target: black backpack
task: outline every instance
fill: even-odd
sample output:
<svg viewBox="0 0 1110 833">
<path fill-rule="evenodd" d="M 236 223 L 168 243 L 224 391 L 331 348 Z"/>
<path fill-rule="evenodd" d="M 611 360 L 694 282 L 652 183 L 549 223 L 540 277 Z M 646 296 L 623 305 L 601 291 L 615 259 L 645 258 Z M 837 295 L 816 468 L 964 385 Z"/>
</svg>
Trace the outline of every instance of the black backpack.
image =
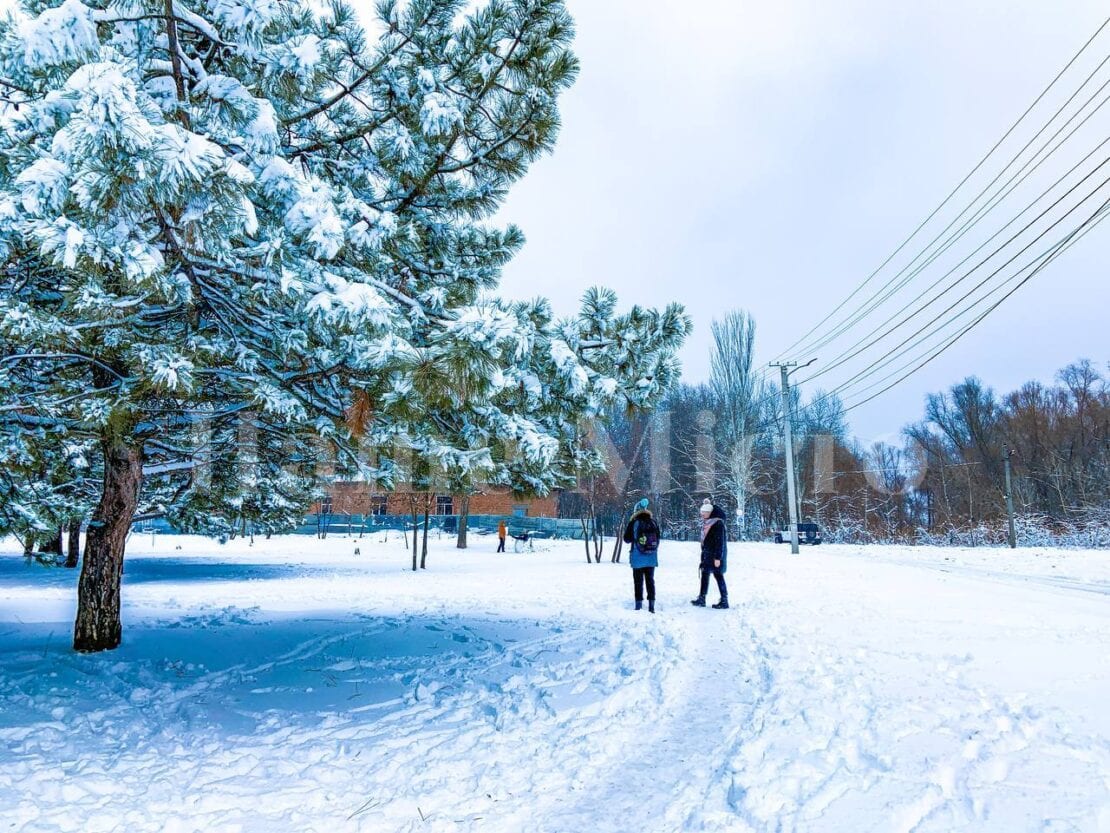
<svg viewBox="0 0 1110 833">
<path fill-rule="evenodd" d="M 639 550 L 644 553 L 653 553 L 657 551 L 660 539 L 660 535 L 659 528 L 651 518 L 643 519 L 637 521 L 636 536 L 636 543 Z"/>
</svg>

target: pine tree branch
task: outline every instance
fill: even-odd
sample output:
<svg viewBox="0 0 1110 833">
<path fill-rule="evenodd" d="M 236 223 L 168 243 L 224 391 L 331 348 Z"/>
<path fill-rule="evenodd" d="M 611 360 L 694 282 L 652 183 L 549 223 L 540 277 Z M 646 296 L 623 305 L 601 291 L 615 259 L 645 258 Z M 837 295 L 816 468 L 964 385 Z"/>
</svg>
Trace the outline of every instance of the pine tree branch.
<svg viewBox="0 0 1110 833">
<path fill-rule="evenodd" d="M 164 0 L 168 45 L 177 99 L 179 103 L 176 113 L 178 119 L 187 129 L 189 125 L 189 116 L 184 106 L 187 99 L 180 47 L 178 40 L 177 24 L 173 6 L 173 0 Z"/>
<path fill-rule="evenodd" d="M 412 34 L 406 34 L 392 49 L 380 57 L 378 61 L 363 70 L 362 74 L 352 81 L 345 85 L 337 80 L 341 90 L 331 97 L 308 109 L 280 120 L 281 125 L 286 127 L 311 118 L 321 114 L 350 95 L 362 85 L 379 73 L 391 59 L 412 41 Z M 345 142 L 363 135 L 360 129 L 341 140 L 331 140 Z M 311 147 L 297 152 L 308 153 L 322 148 Z M 426 25 L 430 17 L 427 17 L 416 29 Z M 371 132 L 376 126 L 364 132 Z"/>
<path fill-rule="evenodd" d="M 188 27 L 216 46 L 235 47 L 239 45 L 222 40 L 213 28 L 198 23 L 201 19 L 191 13 L 188 17 L 177 14 L 172 15 L 153 13 L 138 15 L 115 15 L 99 14 L 94 16 L 95 21 L 108 25 L 114 25 L 120 23 L 135 23 L 147 21 L 171 21 Z"/>
<path fill-rule="evenodd" d="M 360 126 L 344 134 L 319 140 L 310 145 L 294 148 L 290 152 L 293 157 L 300 157 L 332 147 L 342 145 L 354 140 L 366 137 L 383 126 L 396 117 L 396 112 L 392 111 L 381 118 Z"/>
<path fill-rule="evenodd" d="M 128 377 L 123 376 L 110 366 L 92 356 L 73 352 L 58 352 L 56 353 L 27 353 L 13 354 L 0 358 L 0 364 L 5 364 L 27 360 L 42 361 L 58 360 L 63 358 L 74 359 L 97 366 L 104 371 L 116 376 L 121 382 L 128 381 Z"/>
<path fill-rule="evenodd" d="M 52 400 L 45 404 L 50 408 L 55 408 L 110 391 L 118 389 L 122 386 L 122 380 L 105 387 L 100 387 Z M 16 402 L 0 406 L 0 412 L 19 412 L 44 407 L 40 397 L 31 402 Z"/>
<path fill-rule="evenodd" d="M 30 97 L 34 97 L 35 93 L 31 90 L 20 85 L 15 82 L 3 77 L 0 77 L 0 85 L 24 94 Z"/>
<path fill-rule="evenodd" d="M 524 119 L 518 128 L 504 138 L 474 155 L 469 160 L 445 167 L 440 169 L 439 174 L 448 174 L 457 173 L 468 169 L 478 164 L 521 137 L 531 125 L 531 118 L 536 114 L 535 110 L 530 108 Z"/>
<path fill-rule="evenodd" d="M 434 163 L 394 211 L 399 214 L 409 207 L 416 198 L 425 191 L 433 179 L 440 173 L 440 169 L 461 134 L 461 128 L 455 128 L 449 140 L 444 143 L 443 150 L 437 157 Z M 494 86 L 522 42 L 531 17 L 536 14 L 538 7 L 529 12 L 529 19 L 522 21 L 511 45 L 502 58 L 497 70 L 491 74 L 474 98 L 472 107 L 480 106 L 481 102 Z M 469 119 L 463 118 L 462 123 L 466 123 Z"/>
</svg>

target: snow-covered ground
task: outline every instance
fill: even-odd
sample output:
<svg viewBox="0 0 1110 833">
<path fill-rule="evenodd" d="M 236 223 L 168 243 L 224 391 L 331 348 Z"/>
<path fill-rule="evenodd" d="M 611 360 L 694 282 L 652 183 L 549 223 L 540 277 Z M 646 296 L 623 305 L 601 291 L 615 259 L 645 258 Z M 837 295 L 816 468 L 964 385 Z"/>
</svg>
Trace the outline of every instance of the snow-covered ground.
<svg viewBox="0 0 1110 833">
<path fill-rule="evenodd" d="M 69 651 L 76 573 L 27 564 L 8 541 L 0 566 L 0 831 L 239 831 L 253 833 L 375 831 L 849 831 L 1110 832 L 1110 554 L 1081 552 L 820 547 L 793 557 L 783 545 L 732 545 L 729 575 L 733 610 L 691 609 L 696 579 L 695 545 L 663 544 L 658 615 L 632 611 L 630 569 L 625 565 L 587 565 L 580 543 L 544 544 L 537 553 L 496 555 L 490 539 L 476 539 L 465 553 L 436 540 L 425 572 L 413 575 L 402 541 L 294 538 L 222 545 L 195 538 L 133 536 L 125 574 L 125 643 L 117 652 L 85 657 Z"/>
</svg>

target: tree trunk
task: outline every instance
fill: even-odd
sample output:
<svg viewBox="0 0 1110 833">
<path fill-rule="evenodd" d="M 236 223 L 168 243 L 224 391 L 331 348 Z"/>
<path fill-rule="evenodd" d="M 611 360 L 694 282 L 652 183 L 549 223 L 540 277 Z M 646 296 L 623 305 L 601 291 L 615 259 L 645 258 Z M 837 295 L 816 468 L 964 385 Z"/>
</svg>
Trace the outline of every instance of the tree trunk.
<svg viewBox="0 0 1110 833">
<path fill-rule="evenodd" d="M 412 523 L 413 527 L 412 534 L 412 569 L 414 572 L 418 570 L 418 537 L 417 533 L 418 525 L 418 506 L 415 496 L 411 498 L 410 504 L 412 515 Z"/>
<path fill-rule="evenodd" d="M 42 538 L 39 543 L 39 552 L 44 554 L 63 555 L 63 544 L 62 544 L 64 528 L 60 525 L 56 531 L 51 533 L 48 537 Z"/>
<path fill-rule="evenodd" d="M 458 526 L 457 549 L 467 549 L 467 537 L 470 499 L 470 495 L 462 495 L 460 501 L 460 509 L 458 517 Z"/>
<path fill-rule="evenodd" d="M 428 549 L 429 518 L 430 514 L 430 498 L 426 498 L 424 509 L 423 525 L 422 546 L 420 565 L 420 569 L 426 569 L 426 560 Z"/>
<path fill-rule="evenodd" d="M 77 568 L 80 556 L 80 539 L 81 519 L 72 519 L 68 527 L 67 550 L 67 557 L 64 566 L 67 568 Z"/>
<path fill-rule="evenodd" d="M 92 652 L 117 648 L 121 641 L 120 588 L 126 539 L 136 510 L 142 476 L 142 453 L 140 447 L 120 440 L 103 441 L 104 476 L 101 499 L 88 525 L 85 552 L 78 588 L 78 606 L 73 649 L 82 652 Z"/>
</svg>

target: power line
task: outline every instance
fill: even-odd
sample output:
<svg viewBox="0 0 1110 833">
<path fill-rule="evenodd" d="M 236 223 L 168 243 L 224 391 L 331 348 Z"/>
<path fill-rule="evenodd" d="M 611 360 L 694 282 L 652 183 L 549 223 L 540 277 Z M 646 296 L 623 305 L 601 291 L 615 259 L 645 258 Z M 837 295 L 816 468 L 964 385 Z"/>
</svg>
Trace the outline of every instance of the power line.
<svg viewBox="0 0 1110 833">
<path fill-rule="evenodd" d="M 1110 205 L 1110 200 L 1107 200 L 1077 229 L 1070 235 L 1056 251 L 1007 293 L 988 308 L 939 349 L 910 371 L 876 393 L 844 409 L 846 413 L 872 401 L 899 384 L 924 367 L 952 346 L 1019 289 L 1046 267 L 1061 254 L 1105 219 L 1107 209 Z"/>
<path fill-rule="evenodd" d="M 973 312 L 978 304 L 989 298 L 989 294 L 970 304 L 947 322 L 917 339 L 907 346 L 889 357 L 885 363 L 855 377 L 838 387 L 835 392 L 841 393 L 883 369 L 911 351 L 923 342 L 943 333 L 946 327 Z M 950 345 L 944 342 L 954 342 L 964 329 L 953 335 L 944 335 L 935 343 L 928 346 L 924 351 L 884 376 L 852 394 L 856 396 L 876 388 L 914 364 L 923 356 L 945 343 L 945 348 Z M 1031 270 L 1038 270 L 1039 266 L 1048 265 L 1044 261 L 1051 256 L 1061 242 L 1059 241 L 1004 282 L 999 289 L 1016 280 Z"/>
<path fill-rule="evenodd" d="M 1091 221 L 1091 217 L 1078 227 L 1028 264 L 997 287 L 982 297 L 974 301 L 970 305 L 955 316 L 947 321 L 943 322 L 935 328 L 932 332 L 915 342 L 906 349 L 896 354 L 892 357 L 888 356 L 873 363 L 861 373 L 834 389 L 834 393 L 838 393 L 854 385 L 877 372 L 905 353 L 931 336 L 937 334 L 973 309 L 981 303 L 989 299 L 991 294 L 1000 290 L 1007 284 L 1018 278 L 1027 270 L 1033 269 L 1033 272 L 1023 280 L 1019 286 L 1024 284 L 1032 275 L 1037 273 L 1046 266 L 1056 255 L 1055 249 L 1069 242 L 1075 234 L 1086 227 Z M 947 314 L 955 306 L 963 301 L 979 287 L 994 275 L 991 275 L 977 286 L 963 296 L 956 302 L 948 308 L 942 314 Z M 1067 213 L 1070 213 L 1078 208 L 1107 183 L 1110 182 L 1109 178 Z M 1011 295 L 1013 290 L 1004 296 L 1000 301 L 992 306 L 987 312 L 993 311 L 1000 303 Z M 1052 229 L 1051 228 L 1063 221 L 1064 218 L 1060 218 L 1055 224 L 1040 235 L 1042 236 Z M 978 323 L 985 315 L 976 319 L 969 327 Z M 927 326 L 918 330 L 911 338 L 921 333 Z M 899 346 L 900 347 L 906 344 L 909 339 L 905 339 Z M 1042 258 L 1046 258 L 1045 262 L 1038 263 Z M 946 344 L 942 349 L 946 349 L 951 344 Z M 953 341 L 963 334 L 963 330 Z"/>
<path fill-rule="evenodd" d="M 1110 199 L 1107 199 L 1078 226 L 1001 283 L 901 351 L 878 360 L 834 389 L 816 397 L 807 404 L 809 408 L 842 392 L 864 380 L 907 353 L 922 342 L 941 332 L 1018 278 L 1022 279 L 971 321 L 937 345 L 933 345 L 904 365 L 854 395 L 870 390 L 916 362 L 920 363 L 874 394 L 843 408 L 845 414 L 870 402 L 892 389 L 930 363 L 956 343 L 1023 286 L 1110 215 Z M 941 315 L 946 315 L 995 276 L 1104 188 L 1110 181 L 1108 176 L 1062 216 L 1050 225 L 1020 251 L 943 311 Z M 1090 172 L 1038 218 L 1046 213 L 1108 162 L 1110 157 Z M 752 427 L 752 433 L 758 435 L 779 423 L 779 418 L 772 418 Z M 897 346 L 902 347 L 929 327 L 928 323 Z M 789 411 L 785 407 L 781 419 L 790 419 Z"/>
<path fill-rule="evenodd" d="M 960 190 L 980 169 L 1020 125 L 1087 49 L 1110 22 L 1109 16 L 1073 56 L 1003 135 L 944 199 L 882 263 L 842 301 L 813 327 L 776 357 L 781 358 L 809 340 L 811 336 L 842 309 L 857 295 L 900 253 L 951 200 Z M 1060 114 L 1058 110 L 1049 124 Z M 1003 170 L 1007 170 L 1012 161 Z"/>
<path fill-rule="evenodd" d="M 1031 271 L 1024 279 L 969 324 L 943 342 L 926 348 L 925 352 L 863 390 L 870 390 L 908 367 L 923 356 L 934 350 L 937 356 L 951 346 L 1059 255 L 1085 235 L 1104 219 L 1107 201 L 1080 225 L 1012 275 L 949 319 L 941 322 L 931 331 L 905 347 L 910 340 L 919 335 L 931 325 L 926 325 L 894 348 L 904 348 L 895 353 L 886 355 L 836 387 L 811 401 L 810 407 L 823 400 L 838 395 L 888 366 L 923 342 L 940 333 L 1028 271 Z M 1110 181 L 1108 177 L 1064 215 L 1057 220 L 1035 239 L 1040 239 L 1101 190 Z M 940 314 L 945 315 L 976 291 L 1021 254 L 1019 253 Z M 902 381 L 933 358 L 935 354 L 925 362 L 875 395 L 880 395 Z M 859 402 L 845 409 L 844 413 L 865 403 Z M 1031 247 L 1035 240 L 1024 248 Z"/>
<path fill-rule="evenodd" d="M 1109 78 L 1034 154 L 1021 168 L 1017 171 L 955 232 L 935 251 L 928 255 L 923 262 L 905 274 L 924 252 L 920 253 L 882 287 L 877 295 L 856 310 L 850 317 L 808 348 L 806 355 L 830 343 L 853 326 L 866 318 L 949 250 L 995 208 L 999 205 L 1036 171 L 1110 100 L 1108 95 L 1040 160 L 1033 164 L 1044 150 L 1110 83 Z M 1044 197 L 1108 141 L 1108 137 L 1020 212 L 945 274 L 872 331 L 869 335 L 887 323 L 974 256 Z M 925 252 L 958 221 L 1008 169 L 1009 165 L 929 244 Z M 1102 64 L 1110 60 L 1109 54 Z"/>
<path fill-rule="evenodd" d="M 1110 161 L 1108 156 L 1034 218 L 950 285 L 879 335 L 858 346 L 848 355 L 841 354 L 834 362 L 804 380 L 807 383 L 826 374 L 879 343 L 941 299 L 944 295 L 969 278 L 1054 209 Z M 1061 217 L 1049 226 L 971 290 L 973 292 L 1000 272 L 1058 225 L 1105 185 L 1109 180 L 1105 180 Z M 943 316 L 952 309 L 953 304 L 938 314 Z M 961 297 L 957 303 L 965 299 L 969 293 Z M 920 328 L 910 339 L 920 333 Z M 895 349 L 904 345 L 904 340 Z"/>
</svg>

